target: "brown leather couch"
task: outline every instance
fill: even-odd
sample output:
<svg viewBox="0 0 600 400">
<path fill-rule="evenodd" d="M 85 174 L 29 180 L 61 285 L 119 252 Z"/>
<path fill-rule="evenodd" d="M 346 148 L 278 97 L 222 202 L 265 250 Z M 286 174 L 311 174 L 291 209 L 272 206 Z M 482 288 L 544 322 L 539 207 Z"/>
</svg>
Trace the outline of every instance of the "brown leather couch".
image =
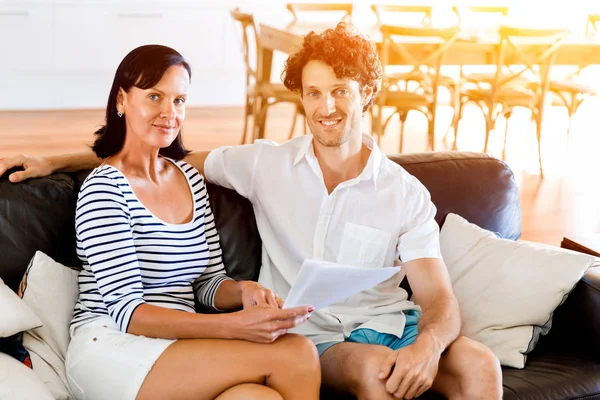
<svg viewBox="0 0 600 400">
<path fill-rule="evenodd" d="M 525 400 L 544 399 L 600 399 L 600 274 L 592 269 L 577 286 L 564 304 L 557 309 L 552 329 L 528 358 L 525 370 L 503 368 L 504 398 Z M 10 184 L 5 177 L 0 178 L 0 277 L 15 290 L 22 275 L 35 251 L 41 250 L 61 263 L 73 266 L 80 264 L 75 255 L 74 210 L 79 186 L 89 171 L 83 171 L 76 174 L 59 174 L 18 184 Z M 391 155 L 392 160 L 400 164 L 427 186 L 438 211 L 436 218 L 440 226 L 449 212 L 453 212 L 486 229 L 496 232 L 503 238 L 516 239 L 520 236 L 521 215 L 518 189 L 511 171 L 505 163 L 482 154 L 458 152 Z M 261 245 L 255 222 L 252 208 L 248 201 L 232 191 L 209 184 L 209 190 L 223 249 L 225 265 L 231 277 L 242 279 L 256 279 L 259 273 Z M 324 388 L 322 399 L 348 398 L 345 394 L 331 392 Z"/>
</svg>

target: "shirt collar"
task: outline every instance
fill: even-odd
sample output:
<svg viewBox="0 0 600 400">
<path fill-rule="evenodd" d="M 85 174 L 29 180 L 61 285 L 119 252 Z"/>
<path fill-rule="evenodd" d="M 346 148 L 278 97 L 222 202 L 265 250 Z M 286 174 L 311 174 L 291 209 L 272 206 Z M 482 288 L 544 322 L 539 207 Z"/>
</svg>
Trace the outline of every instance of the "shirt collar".
<svg viewBox="0 0 600 400">
<path fill-rule="evenodd" d="M 363 133 L 362 138 L 362 143 L 371 150 L 371 153 L 364 169 L 357 179 L 364 180 L 373 179 L 374 183 L 376 183 L 380 171 L 383 154 L 372 136 Z M 293 164 L 295 166 L 304 158 L 309 154 L 314 157 L 313 139 L 313 135 L 305 135 L 301 143 L 299 144 L 298 151 Z"/>
<path fill-rule="evenodd" d="M 298 152 L 294 161 L 293 165 L 296 166 L 306 155 L 308 153 L 309 149 L 312 151 L 312 144 L 313 136 L 309 134 L 310 135 L 304 135 L 298 147 Z"/>
<path fill-rule="evenodd" d="M 363 134 L 362 140 L 364 145 L 368 147 L 371 151 L 369 158 L 365 167 L 363 171 L 358 178 L 362 180 L 367 180 L 372 178 L 375 184 L 376 184 L 380 171 L 383 154 L 375 141 L 371 135 Z"/>
</svg>

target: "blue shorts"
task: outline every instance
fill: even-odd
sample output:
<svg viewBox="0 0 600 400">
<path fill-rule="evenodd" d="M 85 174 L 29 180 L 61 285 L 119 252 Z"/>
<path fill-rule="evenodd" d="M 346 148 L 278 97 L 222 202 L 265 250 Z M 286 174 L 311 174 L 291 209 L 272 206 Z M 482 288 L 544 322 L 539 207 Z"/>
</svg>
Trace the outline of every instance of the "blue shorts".
<svg viewBox="0 0 600 400">
<path fill-rule="evenodd" d="M 402 337 L 400 338 L 392 334 L 378 332 L 372 329 L 362 328 L 353 331 L 349 337 L 343 341 L 347 342 L 369 344 L 373 344 L 385 346 L 395 350 L 408 346 L 414 342 L 418 333 L 418 321 L 421 314 L 415 310 L 404 311 L 406 322 Z M 333 341 L 318 344 L 316 345 L 319 355 L 322 356 L 325 351 L 331 347 L 342 342 Z"/>
</svg>

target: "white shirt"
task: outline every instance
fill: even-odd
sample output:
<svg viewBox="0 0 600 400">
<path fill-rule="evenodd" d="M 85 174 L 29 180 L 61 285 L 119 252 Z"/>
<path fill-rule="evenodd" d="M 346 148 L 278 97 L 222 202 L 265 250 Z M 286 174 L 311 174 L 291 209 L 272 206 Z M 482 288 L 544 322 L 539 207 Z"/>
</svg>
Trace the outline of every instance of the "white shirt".
<svg viewBox="0 0 600 400">
<path fill-rule="evenodd" d="M 285 297 L 295 281 L 304 260 L 309 258 L 369 268 L 392 267 L 399 258 L 404 262 L 420 258 L 441 258 L 439 242 L 439 228 L 434 219 L 436 209 L 426 188 L 414 177 L 397 164 L 385 157 L 369 135 L 363 135 L 363 143 L 372 150 L 367 163 L 359 177 L 339 184 L 329 195 L 313 147 L 312 135 L 305 135 L 278 145 L 274 142 L 262 142 L 234 147 L 221 147 L 211 152 L 205 161 L 205 175 L 208 180 L 222 186 L 235 190 L 252 203 L 262 243 L 262 265 L 258 282 Z M 293 330 L 310 338 L 316 344 L 331 341 L 342 341 L 358 328 L 368 328 L 402 337 L 405 323 L 404 310 L 421 308 L 408 300 L 407 292 L 398 286 L 405 275 L 401 272 L 371 289 L 358 293 L 345 300 L 313 313 L 311 319 Z"/>
</svg>

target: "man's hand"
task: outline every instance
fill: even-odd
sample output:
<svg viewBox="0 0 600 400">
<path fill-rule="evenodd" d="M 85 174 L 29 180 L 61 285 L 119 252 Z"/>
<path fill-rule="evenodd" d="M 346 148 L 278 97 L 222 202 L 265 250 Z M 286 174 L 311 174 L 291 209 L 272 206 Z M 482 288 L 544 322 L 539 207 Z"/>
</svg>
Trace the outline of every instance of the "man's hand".
<svg viewBox="0 0 600 400">
<path fill-rule="evenodd" d="M 401 399 L 412 399 L 419 396 L 431 387 L 437 374 L 441 355 L 435 348 L 435 346 L 427 346 L 427 342 L 417 341 L 413 344 L 393 352 L 385 359 L 380 368 L 379 379 L 386 380 L 386 390 L 395 397 Z"/>
<path fill-rule="evenodd" d="M 9 169 L 22 167 L 25 170 L 12 173 L 9 177 L 9 180 L 14 183 L 22 181 L 31 178 L 41 177 L 49 175 L 53 172 L 52 165 L 46 158 L 21 155 L 18 155 L 5 158 L 0 158 L 0 177 Z"/>
<path fill-rule="evenodd" d="M 304 322 L 309 319 L 314 308 L 306 306 L 299 307 L 282 310 L 265 304 L 255 306 L 233 313 L 227 315 L 231 322 L 228 326 L 230 333 L 229 337 L 235 339 L 241 339 L 259 343 L 272 343 L 280 336 L 286 334 L 288 330 Z"/>
<path fill-rule="evenodd" d="M 253 281 L 239 281 L 241 288 L 243 309 L 246 309 L 253 306 L 260 305 L 266 305 L 275 308 L 281 308 L 283 304 L 283 300 L 277 296 L 274 292 Z"/>
</svg>

